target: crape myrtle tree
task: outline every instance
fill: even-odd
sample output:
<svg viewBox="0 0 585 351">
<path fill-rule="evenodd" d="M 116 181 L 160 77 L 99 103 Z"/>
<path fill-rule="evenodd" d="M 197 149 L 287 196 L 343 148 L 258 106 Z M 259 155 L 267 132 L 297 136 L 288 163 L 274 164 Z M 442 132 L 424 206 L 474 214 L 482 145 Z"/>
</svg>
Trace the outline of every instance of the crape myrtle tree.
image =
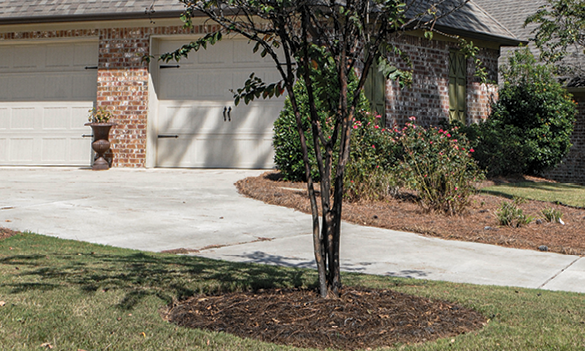
<svg viewBox="0 0 585 351">
<path fill-rule="evenodd" d="M 526 19 L 525 25 L 533 23 L 538 25 L 533 32 L 535 36 L 533 40 L 541 52 L 540 58 L 544 61 L 551 63 L 556 63 L 564 58 L 572 52 L 578 52 L 582 55 L 585 54 L 585 1 L 581 0 L 547 0 L 547 4 L 540 7 L 538 11 Z M 585 75 L 585 68 L 582 62 L 573 62 L 576 64 L 567 64 L 557 65 L 561 73 L 574 73 L 578 75 Z"/>
<path fill-rule="evenodd" d="M 163 61 L 178 60 L 193 50 L 198 50 L 216 42 L 226 35 L 239 35 L 249 39 L 255 52 L 272 58 L 281 77 L 279 82 L 265 82 L 252 74 L 243 87 L 234 91 L 235 103 L 247 103 L 260 97 L 267 98 L 287 93 L 295 115 L 304 160 L 309 198 L 311 205 L 314 251 L 318 272 L 320 294 L 324 297 L 339 297 L 341 287 L 339 255 L 344 174 L 350 153 L 350 136 L 360 92 L 366 80 L 369 69 L 375 62 L 387 78 L 407 82 L 411 77 L 409 70 L 400 70 L 394 62 L 408 59 L 398 47 L 392 44 L 392 39 L 406 30 L 421 30 L 430 38 L 436 19 L 449 14 L 465 4 L 468 0 L 408 0 L 404 3 L 397 0 L 180 0 L 186 6 L 182 18 L 186 26 L 191 26 L 194 17 L 205 16 L 217 26 L 218 30 L 161 57 Z M 320 205 L 311 172 L 305 136 L 294 88 L 296 79 L 303 79 L 307 92 L 314 149 L 320 180 Z M 316 99 L 336 100 L 327 125 L 321 124 L 316 107 Z M 336 74 L 334 83 L 314 72 L 327 67 L 333 69 Z M 348 79 L 356 70 L 360 72 L 357 88 L 351 92 L 348 88 Z M 319 92 L 331 91 L 329 84 L 335 84 L 336 96 L 319 96 Z"/>
</svg>

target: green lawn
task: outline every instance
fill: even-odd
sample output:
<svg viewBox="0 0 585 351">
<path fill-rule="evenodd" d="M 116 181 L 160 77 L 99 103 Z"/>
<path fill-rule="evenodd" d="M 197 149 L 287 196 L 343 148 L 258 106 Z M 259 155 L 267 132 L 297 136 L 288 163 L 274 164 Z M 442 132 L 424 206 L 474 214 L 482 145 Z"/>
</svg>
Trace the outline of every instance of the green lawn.
<svg viewBox="0 0 585 351">
<path fill-rule="evenodd" d="M 148 253 L 102 246 L 30 234 L 21 234 L 0 242 L 0 301 L 6 302 L 0 309 L 0 345 L 2 350 L 38 350 L 47 342 L 56 350 L 290 350 L 295 348 L 268 344 L 224 334 L 177 327 L 162 320 L 158 312 L 172 301 L 199 292 L 224 291 L 264 287 L 313 286 L 317 278 L 313 270 L 284 268 L 272 266 L 230 263 L 193 257 Z M 398 350 L 583 350 L 585 346 L 585 294 L 463 284 L 352 274 L 343 274 L 345 284 L 392 289 L 421 296 L 454 301 L 477 310 L 491 320 L 481 331 L 456 337 L 418 345 L 397 345 Z"/>
<path fill-rule="evenodd" d="M 585 207 L 585 187 L 579 185 L 567 183 L 523 182 L 513 183 L 501 184 L 480 189 L 481 192 L 511 198 L 516 197 L 520 197 L 533 200 L 537 200 L 561 204 L 578 207 Z"/>
</svg>

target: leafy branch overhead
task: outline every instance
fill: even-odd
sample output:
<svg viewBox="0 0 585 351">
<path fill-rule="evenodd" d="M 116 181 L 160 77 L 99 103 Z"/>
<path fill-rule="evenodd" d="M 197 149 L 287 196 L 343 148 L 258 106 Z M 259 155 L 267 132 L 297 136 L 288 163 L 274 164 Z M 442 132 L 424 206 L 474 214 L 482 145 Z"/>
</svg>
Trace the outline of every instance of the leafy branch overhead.
<svg viewBox="0 0 585 351">
<path fill-rule="evenodd" d="M 526 19 L 525 25 L 534 24 L 538 25 L 533 32 L 535 36 L 533 40 L 537 46 L 541 51 L 541 59 L 547 62 L 554 63 L 560 61 L 572 53 L 577 53 L 581 55 L 581 61 L 585 50 L 585 2 L 582 0 L 546 0 L 547 4 L 541 6 L 537 12 Z M 565 69 L 573 70 L 577 69 L 583 71 L 583 68 L 578 61 L 576 65 L 563 65 Z"/>
</svg>

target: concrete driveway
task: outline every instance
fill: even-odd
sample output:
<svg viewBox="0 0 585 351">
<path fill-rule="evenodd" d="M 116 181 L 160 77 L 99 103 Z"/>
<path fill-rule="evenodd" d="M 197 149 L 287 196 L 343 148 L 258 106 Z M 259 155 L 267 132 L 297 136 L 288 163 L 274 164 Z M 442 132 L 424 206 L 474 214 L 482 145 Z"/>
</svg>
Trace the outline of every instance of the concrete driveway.
<svg viewBox="0 0 585 351">
<path fill-rule="evenodd" d="M 0 167 L 0 225 L 8 228 L 75 240 L 149 251 L 161 251 L 179 249 L 198 250 L 197 255 L 217 259 L 314 268 L 310 221 L 310 216 L 290 209 L 270 205 L 238 195 L 233 184 L 239 179 L 259 174 L 263 171 L 229 170 L 141 169 L 115 169 L 99 172 L 74 168 L 18 168 Z M 364 273 L 449 281 L 585 292 L 585 261 L 582 257 L 505 248 L 490 245 L 435 239 L 413 234 L 344 223 L 341 248 L 342 270 Z"/>
</svg>

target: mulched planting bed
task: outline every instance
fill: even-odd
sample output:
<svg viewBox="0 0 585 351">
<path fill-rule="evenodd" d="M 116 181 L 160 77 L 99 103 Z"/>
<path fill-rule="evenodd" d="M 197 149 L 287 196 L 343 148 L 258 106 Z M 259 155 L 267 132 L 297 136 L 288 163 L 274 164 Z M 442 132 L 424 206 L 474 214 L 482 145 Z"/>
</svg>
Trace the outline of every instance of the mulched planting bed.
<svg viewBox="0 0 585 351">
<path fill-rule="evenodd" d="M 19 233 L 19 232 L 6 228 L 2 227 L 0 227 L 0 240 L 5 239 L 9 237 L 13 236 Z"/>
<path fill-rule="evenodd" d="M 389 346 L 399 343 L 419 343 L 470 332 L 481 328 L 487 321 L 481 314 L 453 303 L 442 301 L 435 301 L 387 290 L 345 287 L 339 299 L 323 299 L 314 291 L 295 289 L 279 289 L 261 290 L 255 293 L 250 292 L 232 293 L 215 296 L 198 295 L 181 302 L 170 308 L 165 316 L 168 320 L 181 326 L 228 333 L 246 338 L 252 338 L 272 343 L 301 347 L 320 348 L 332 348 L 350 350 Z"/>
<path fill-rule="evenodd" d="M 443 214 L 424 211 L 414 200 L 414 194 L 404 191 L 401 197 L 369 202 L 343 203 L 343 219 L 357 224 L 410 232 L 447 239 L 485 243 L 517 248 L 538 250 L 539 247 L 546 246 L 545 250 L 565 254 L 585 255 L 585 210 L 546 202 L 528 200 L 519 206 L 528 215 L 539 216 L 541 209 L 552 208 L 562 211 L 564 224 L 536 221 L 526 226 L 518 228 L 499 225 L 495 214 L 502 201 L 511 201 L 497 196 L 479 194 L 472 197 L 467 213 L 459 216 L 447 216 Z M 248 178 L 238 181 L 236 185 L 241 194 L 272 204 L 292 208 L 310 214 L 310 205 L 306 191 L 306 184 L 281 181 L 278 172 L 268 172 L 260 176 Z M 529 178 L 535 181 L 540 181 L 536 178 Z"/>
</svg>

